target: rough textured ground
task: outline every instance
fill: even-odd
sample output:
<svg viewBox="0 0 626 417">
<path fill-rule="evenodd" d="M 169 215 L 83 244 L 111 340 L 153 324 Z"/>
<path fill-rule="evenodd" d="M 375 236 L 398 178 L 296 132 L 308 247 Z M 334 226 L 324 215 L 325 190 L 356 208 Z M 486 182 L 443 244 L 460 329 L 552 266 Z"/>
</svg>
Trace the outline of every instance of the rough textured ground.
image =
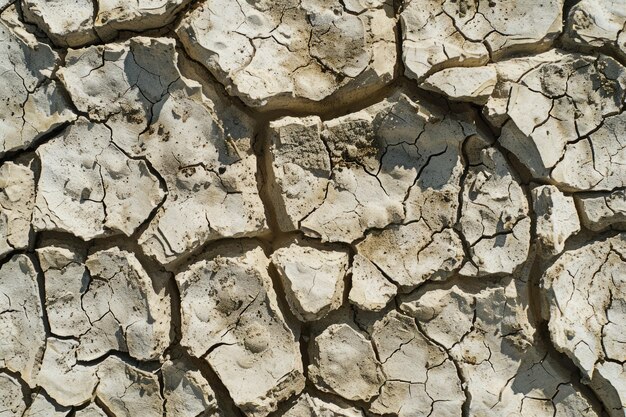
<svg viewBox="0 0 626 417">
<path fill-rule="evenodd" d="M 626 417 L 626 3 L 622 0 L 54 0 L 0 0 L 0 417 L 469 417 Z"/>
</svg>

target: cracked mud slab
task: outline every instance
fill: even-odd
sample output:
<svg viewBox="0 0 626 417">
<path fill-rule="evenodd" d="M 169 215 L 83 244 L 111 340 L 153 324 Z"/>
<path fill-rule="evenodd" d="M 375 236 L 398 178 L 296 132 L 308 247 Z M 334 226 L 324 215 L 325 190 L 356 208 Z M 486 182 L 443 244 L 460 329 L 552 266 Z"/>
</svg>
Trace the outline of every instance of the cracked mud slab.
<svg viewBox="0 0 626 417">
<path fill-rule="evenodd" d="M 277 249 L 272 256 L 272 262 L 280 277 L 285 291 L 285 295 L 293 314 L 302 321 L 314 321 L 326 316 L 329 312 L 338 308 L 342 302 L 345 278 L 349 262 L 349 251 L 336 247 L 327 247 L 334 250 L 321 250 L 312 246 L 308 246 L 305 242 L 294 242 L 288 246 Z"/>
<path fill-rule="evenodd" d="M 163 388 L 165 404 L 165 413 L 169 416 L 187 416 L 191 417 L 200 415 L 217 417 L 222 415 L 219 405 L 215 397 L 215 393 L 206 379 L 202 374 L 200 370 L 189 361 L 182 359 L 169 360 L 163 364 L 161 369 L 163 380 Z"/>
<path fill-rule="evenodd" d="M 46 396 L 43 391 L 34 395 L 34 397 L 29 407 L 24 414 L 25 417 L 42 417 L 46 416 L 55 417 L 66 417 L 70 412 L 72 408 L 58 405 L 55 401 Z M 78 410 L 75 415 L 79 415 Z"/>
<path fill-rule="evenodd" d="M 392 2 L 383 0 L 367 1 L 328 1 L 308 0 L 304 1 L 282 0 L 278 2 L 257 1 L 251 2 L 238 0 L 232 3 L 221 0 L 209 0 L 187 15 L 178 28 L 177 33 L 190 56 L 204 65 L 226 87 L 228 92 L 250 106 L 268 109 L 306 108 L 325 99 L 344 101 L 359 99 L 389 83 L 393 79 L 396 57 L 396 36 Z"/>
<path fill-rule="evenodd" d="M 310 380 L 322 391 L 333 393 L 347 400 L 369 401 L 376 396 L 383 381 L 383 374 L 380 361 L 378 359 L 371 343 L 363 333 L 347 324 L 343 323 L 330 326 L 315 338 L 309 353 L 311 360 L 308 371 Z"/>
<path fill-rule="evenodd" d="M 537 335 L 536 320 L 528 306 L 528 271 L 522 271 L 520 275 L 495 281 L 489 280 L 483 282 L 462 280 L 428 286 L 403 298 L 399 309 L 415 318 L 426 336 L 447 351 L 458 368 L 459 376 L 463 378 L 466 394 L 472 398 L 468 415 L 555 415 L 601 415 L 598 406 L 586 396 L 578 392 L 580 383 L 574 372 L 563 367 L 555 356 L 547 350 Z"/>
<path fill-rule="evenodd" d="M 499 60 L 506 56 L 514 53 L 533 52 L 548 48 L 561 32 L 563 0 L 532 0 L 520 2 L 461 0 L 430 0 L 424 1 L 404 0 L 402 4 L 402 11 L 400 15 L 403 31 L 402 45 L 406 76 L 419 80 L 431 73 L 448 67 L 469 66 L 480 66 L 491 60 Z"/>
<path fill-rule="evenodd" d="M 271 280 L 267 272 L 269 262 L 261 247 L 252 242 L 246 242 L 239 244 L 229 244 L 217 249 L 176 276 L 181 298 L 182 322 L 182 345 L 188 348 L 192 355 L 206 361 L 222 381 L 236 405 L 249 416 L 265 416 L 276 409 L 280 401 L 284 401 L 304 388 L 303 366 L 297 342 L 299 329 L 290 329 L 277 303 Z M 255 381 L 242 385 L 241 381 Z"/>
<path fill-rule="evenodd" d="M 624 342 L 623 318 L 626 313 L 626 304 L 624 300 L 624 253 L 626 249 L 624 242 L 624 236 L 621 234 L 606 240 L 590 243 L 579 248 L 563 253 L 543 275 L 544 314 L 549 321 L 550 336 L 556 348 L 566 354 L 578 367 L 596 393 L 606 404 L 610 404 L 609 412 L 613 415 L 621 415 L 626 404 L 623 393 L 624 381 L 624 371 L 622 365 L 626 359 L 623 346 Z"/>
<path fill-rule="evenodd" d="M 586 0 L 582 0 L 571 8 L 567 18 L 564 35 L 564 41 L 569 45 L 590 52 L 595 48 L 604 48 L 613 52 L 623 61 L 626 56 L 626 35 L 624 31 L 626 24 L 626 14 L 620 2 L 597 2 Z"/>
<path fill-rule="evenodd" d="M 32 258 L 27 255 L 19 254 L 13 256 L 0 267 L 0 290 L 2 294 L 2 301 L 0 317 L 0 332 L 3 342 L 0 346 L 0 367 L 19 374 L 22 380 L 27 384 L 35 386 L 34 380 L 41 365 L 41 357 L 44 350 L 45 340 L 45 331 L 42 318 L 43 310 L 40 301 L 37 274 Z"/>
<path fill-rule="evenodd" d="M 315 395 L 304 392 L 294 401 L 288 404 L 276 414 L 278 416 L 289 417 L 305 417 L 330 415 L 340 417 L 363 417 L 364 415 L 362 411 L 339 399 L 334 399 L 330 400 L 318 394 Z"/>
<path fill-rule="evenodd" d="M 504 0 L 234 0 L 137 0 L 0 0 L 0 417 L 607 417 L 626 417 L 626 119 L 626 5 L 622 1 Z"/>
<path fill-rule="evenodd" d="M 81 50 L 71 50 L 68 54 L 68 64 L 59 74 L 80 111 L 89 112 L 89 117 L 100 121 L 103 134 L 108 130 L 109 146 L 145 169 L 140 178 L 145 182 L 155 175 L 153 201 L 144 213 L 132 210 L 140 224 L 150 219 L 138 241 L 147 253 L 164 263 L 173 261 L 208 241 L 226 237 L 253 236 L 266 230 L 263 208 L 258 193 L 256 175 L 256 158 L 252 151 L 254 125 L 247 115 L 226 102 L 207 85 L 208 92 L 198 83 L 183 77 L 176 66 L 177 54 L 173 40 L 162 38 L 135 38 L 125 43 L 91 47 Z M 137 184 L 139 192 L 147 192 L 150 188 Z M 134 230 L 132 223 L 125 226 L 130 233 Z M 148 217 L 158 205 L 156 215 Z M 161 193 L 168 195 L 163 202 Z M 130 222 L 120 215 L 122 222 Z M 135 191 L 129 198 L 138 196 Z M 182 215 L 186 221 L 179 222 Z"/>
<path fill-rule="evenodd" d="M 379 356 L 386 379 L 381 388 L 379 396 L 372 404 L 372 410 L 379 414 L 391 413 L 400 416 L 431 413 L 447 415 L 457 415 L 466 398 L 461 388 L 461 384 L 454 364 L 444 349 L 430 341 L 419 330 L 413 319 L 396 311 L 392 311 L 374 324 L 371 336 Z"/>
<path fill-rule="evenodd" d="M 55 45 L 65 47 L 78 47 L 93 43 L 111 40 L 118 36 L 120 31 L 140 31 L 160 28 L 172 22 L 178 12 L 188 4 L 190 0 L 141 0 L 134 2 L 127 2 L 119 0 L 80 0 L 72 2 L 36 0 L 23 0 L 21 4 L 25 21 L 38 26 L 50 39 Z"/>
<path fill-rule="evenodd" d="M 117 357 L 111 356 L 97 366 L 96 376 L 100 379 L 94 394 L 113 415 L 127 417 L 139 415 L 152 416 L 163 416 L 163 399 L 161 395 L 159 381 L 156 375 L 129 365 Z"/>
<path fill-rule="evenodd" d="M 0 187 L 2 191 L 0 195 L 0 206 L 2 210 L 0 214 L 0 258 L 13 251 L 27 248 L 29 241 L 29 235 L 31 228 L 31 222 L 34 206 L 35 189 L 34 174 L 30 167 L 9 162 L 0 165 Z"/>
<path fill-rule="evenodd" d="M 145 161 L 129 159 L 112 141 L 111 132 L 104 124 L 92 123 L 81 117 L 60 136 L 39 147 L 37 153 L 41 162 L 41 170 L 37 186 L 38 192 L 34 210 L 33 223 L 36 230 L 50 230 L 68 232 L 86 240 L 111 234 L 122 233 L 129 236 L 143 223 L 164 197 L 164 192 L 160 187 L 158 178 L 151 173 Z M 88 149 L 83 149 L 81 143 L 84 137 L 91 137 L 91 143 Z"/>
<path fill-rule="evenodd" d="M 19 21 L 16 10 L 12 7 L 3 13 L 0 19 L 0 49 L 3 58 L 0 67 L 2 78 L 0 87 L 0 158 L 8 152 L 30 147 L 51 131 L 76 118 L 57 80 L 50 78 L 58 68 L 60 61 L 58 54 L 47 44 L 39 41 L 24 24 Z"/>
<path fill-rule="evenodd" d="M 116 248 L 96 252 L 85 258 L 82 253 L 59 247 L 46 247 L 38 249 L 39 261 L 46 281 L 45 297 L 46 309 L 50 322 L 50 333 L 64 337 L 69 337 L 78 342 L 73 355 L 80 361 L 91 361 L 102 357 L 110 351 L 122 351 L 139 360 L 153 360 L 159 358 L 170 343 L 170 295 L 163 276 L 150 276 L 133 254 Z"/>
</svg>

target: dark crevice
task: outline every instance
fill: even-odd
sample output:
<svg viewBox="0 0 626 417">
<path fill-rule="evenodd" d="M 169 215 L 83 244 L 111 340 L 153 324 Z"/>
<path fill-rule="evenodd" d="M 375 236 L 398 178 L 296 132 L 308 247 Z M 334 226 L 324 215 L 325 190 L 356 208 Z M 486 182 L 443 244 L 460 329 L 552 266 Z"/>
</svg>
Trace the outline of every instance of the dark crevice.
<svg viewBox="0 0 626 417">
<path fill-rule="evenodd" d="M 195 357 L 187 353 L 187 352 L 182 346 L 177 346 L 170 354 L 171 358 L 175 360 L 180 360 L 192 364 L 194 368 L 198 370 L 201 374 L 208 382 L 215 394 L 218 406 L 224 416 L 241 417 L 245 417 L 243 413 L 236 406 L 226 387 L 222 382 L 206 360 Z"/>
<path fill-rule="evenodd" d="M 17 381 L 20 386 L 22 393 L 23 399 L 27 409 L 32 403 L 33 392 L 26 382 L 22 379 L 21 375 L 17 372 L 12 371 L 6 368 L 0 368 L 0 374 L 4 374 L 9 376 L 13 378 Z"/>
<path fill-rule="evenodd" d="M 96 396 L 94 400 L 94 403 L 105 413 L 107 417 L 117 417 L 115 413 L 112 412 L 104 403 L 100 398 Z"/>
<path fill-rule="evenodd" d="M 52 139 L 62 134 L 66 128 L 74 122 L 65 122 L 52 129 L 38 139 L 32 142 L 28 145 L 20 149 L 16 149 L 11 151 L 5 152 L 0 159 L 0 165 L 8 161 L 14 160 L 25 154 L 34 150 L 43 144 L 47 143 Z"/>
<path fill-rule="evenodd" d="M 542 276 L 546 268 L 545 264 L 551 262 L 542 259 L 537 252 L 542 249 L 536 243 L 531 249 L 531 254 L 527 262 L 531 262 L 529 277 L 527 285 L 530 320 L 536 330 L 535 337 L 546 350 L 546 354 L 555 360 L 564 368 L 572 371 L 571 383 L 575 388 L 579 392 L 599 408 L 601 408 L 602 413 L 606 413 L 606 409 L 603 403 L 594 391 L 581 382 L 585 379 L 582 374 L 574 362 L 565 354 L 557 350 L 552 342 L 547 320 L 545 317 L 548 313 L 543 311 L 545 300 L 545 296 L 542 290 Z M 531 242 L 538 242 L 535 225 L 536 221 L 535 216 L 532 216 L 533 226 L 531 229 Z"/>
<path fill-rule="evenodd" d="M 423 327 L 420 321 L 416 319 L 415 322 L 418 330 L 424 338 L 425 338 L 432 344 L 438 347 L 443 352 L 445 352 L 447 359 L 451 361 L 455 368 L 460 385 L 465 397 L 461 410 L 461 417 L 468 417 L 471 415 L 470 411 L 472 396 L 469 389 L 468 378 L 465 374 L 462 367 L 452 358 L 448 350 L 440 343 L 429 336 Z"/>
<path fill-rule="evenodd" d="M 39 295 L 40 306 L 42 311 L 43 324 L 46 336 L 48 337 L 52 335 L 46 307 L 45 277 L 43 271 L 39 262 L 39 258 L 34 254 L 29 256 L 37 273 L 37 280 Z"/>
</svg>

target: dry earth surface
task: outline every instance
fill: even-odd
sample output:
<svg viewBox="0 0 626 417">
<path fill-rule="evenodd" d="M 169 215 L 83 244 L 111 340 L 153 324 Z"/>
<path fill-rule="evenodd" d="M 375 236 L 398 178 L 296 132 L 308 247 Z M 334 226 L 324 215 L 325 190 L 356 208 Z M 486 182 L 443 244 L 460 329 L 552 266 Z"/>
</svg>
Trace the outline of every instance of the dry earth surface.
<svg viewBox="0 0 626 417">
<path fill-rule="evenodd" d="M 626 417 L 626 0 L 0 0 L 0 417 L 317 417 L 601 417 Z"/>
</svg>

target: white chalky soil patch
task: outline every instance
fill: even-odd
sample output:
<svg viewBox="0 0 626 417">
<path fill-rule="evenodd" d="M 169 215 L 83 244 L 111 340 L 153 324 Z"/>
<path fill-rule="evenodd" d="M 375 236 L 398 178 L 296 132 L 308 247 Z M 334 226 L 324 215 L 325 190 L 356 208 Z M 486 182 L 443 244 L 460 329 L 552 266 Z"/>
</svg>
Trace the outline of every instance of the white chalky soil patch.
<svg viewBox="0 0 626 417">
<path fill-rule="evenodd" d="M 0 417 L 626 417 L 626 5 L 623 1 L 505 0 L 54 0 L 0 0 Z"/>
</svg>

